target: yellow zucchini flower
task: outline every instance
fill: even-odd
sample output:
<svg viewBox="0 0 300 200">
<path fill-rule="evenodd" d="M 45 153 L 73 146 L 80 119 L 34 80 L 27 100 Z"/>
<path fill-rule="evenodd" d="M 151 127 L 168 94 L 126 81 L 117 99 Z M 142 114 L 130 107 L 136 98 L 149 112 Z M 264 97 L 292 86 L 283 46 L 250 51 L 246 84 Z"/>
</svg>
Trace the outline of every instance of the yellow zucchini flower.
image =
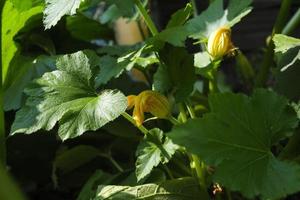
<svg viewBox="0 0 300 200">
<path fill-rule="evenodd" d="M 213 59 L 219 59 L 226 55 L 232 53 L 235 48 L 231 40 L 231 30 L 229 27 L 223 26 L 225 27 L 221 27 L 212 33 L 209 37 L 208 41 L 207 50 L 210 55 Z"/>
<path fill-rule="evenodd" d="M 141 126 L 144 121 L 144 113 L 146 112 L 150 113 L 154 116 L 160 118 L 168 118 L 170 115 L 171 111 L 171 107 L 169 102 L 167 98 L 159 93 L 154 91 L 149 90 L 141 92 L 139 95 L 131 95 L 127 96 L 128 105 L 127 110 L 132 109 L 134 106 L 133 114 L 133 118 L 135 121 L 137 126 Z"/>
</svg>

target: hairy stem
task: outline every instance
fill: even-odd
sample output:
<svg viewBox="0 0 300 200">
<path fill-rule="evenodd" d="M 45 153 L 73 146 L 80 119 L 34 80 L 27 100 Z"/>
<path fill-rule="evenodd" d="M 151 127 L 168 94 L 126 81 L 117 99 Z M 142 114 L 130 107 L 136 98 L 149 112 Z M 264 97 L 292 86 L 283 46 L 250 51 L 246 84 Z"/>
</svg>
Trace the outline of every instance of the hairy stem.
<svg viewBox="0 0 300 200">
<path fill-rule="evenodd" d="M 135 3 L 140 13 L 143 17 L 145 21 L 145 22 L 153 36 L 158 34 L 158 31 L 153 21 L 143 5 L 140 0 L 134 0 Z"/>
<path fill-rule="evenodd" d="M 123 117 L 135 126 L 145 135 L 147 135 L 149 131 L 142 125 L 141 126 L 137 126 L 135 121 L 128 113 L 124 112 L 122 115 Z"/>
</svg>

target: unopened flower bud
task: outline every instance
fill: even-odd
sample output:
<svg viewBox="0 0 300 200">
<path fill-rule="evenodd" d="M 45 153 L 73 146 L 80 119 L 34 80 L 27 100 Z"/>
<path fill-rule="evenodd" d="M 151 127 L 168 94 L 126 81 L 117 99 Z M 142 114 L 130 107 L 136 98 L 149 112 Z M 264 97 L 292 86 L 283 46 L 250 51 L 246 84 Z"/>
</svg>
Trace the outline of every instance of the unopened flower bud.
<svg viewBox="0 0 300 200">
<path fill-rule="evenodd" d="M 233 50 L 234 50 L 234 47 L 231 40 L 231 29 L 227 27 L 221 27 L 215 31 L 209 36 L 207 48 L 208 52 L 214 60 L 215 59 L 219 59 L 228 54 Z"/>
</svg>

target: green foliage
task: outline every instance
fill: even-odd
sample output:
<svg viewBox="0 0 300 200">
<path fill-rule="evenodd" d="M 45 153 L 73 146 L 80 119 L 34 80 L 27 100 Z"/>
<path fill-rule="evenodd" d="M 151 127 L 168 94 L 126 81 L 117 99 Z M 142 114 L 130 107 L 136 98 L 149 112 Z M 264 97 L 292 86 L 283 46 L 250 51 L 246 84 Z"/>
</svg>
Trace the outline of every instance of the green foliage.
<svg viewBox="0 0 300 200">
<path fill-rule="evenodd" d="M 185 100 L 192 92 L 196 77 L 195 74 L 195 70 L 193 62 L 193 56 L 189 54 L 184 48 L 168 46 L 166 46 L 159 54 L 162 64 L 159 68 L 157 72 L 154 76 L 154 89 L 163 93 L 170 92 L 174 93 L 176 101 L 181 102 Z"/>
<path fill-rule="evenodd" d="M 53 26 L 55 26 L 60 19 L 65 15 L 72 15 L 76 14 L 76 11 L 79 7 L 82 0 L 46 0 L 46 7 L 44 10 L 44 18 L 43 22 L 44 22 L 45 29 L 49 29 Z"/>
<path fill-rule="evenodd" d="M 300 46 L 300 39 L 295 38 L 286 36 L 281 34 L 278 34 L 274 36 L 273 40 L 275 44 L 275 52 L 285 53 L 289 50 Z M 297 55 L 294 57 L 290 63 L 281 68 L 281 71 L 284 71 L 294 64 L 298 60 L 300 60 L 300 50 Z"/>
<path fill-rule="evenodd" d="M 5 98 L 4 110 L 15 110 L 20 108 L 25 98 L 23 91 L 25 88 L 33 79 L 41 77 L 45 72 L 49 72 L 55 70 L 55 57 L 41 56 L 35 59 L 30 58 L 22 56 L 18 56 L 12 60 L 10 70 L 7 76 L 8 78 L 5 85 L 4 100 Z"/>
<path fill-rule="evenodd" d="M 78 15 L 74 16 L 71 16 L 67 17 L 66 22 L 66 27 L 73 37 L 79 39 L 89 42 L 96 40 L 99 38 L 108 39 L 112 39 L 113 32 L 106 26 L 102 25 L 97 21 L 89 18 L 83 15 Z"/>
<path fill-rule="evenodd" d="M 30 7 L 32 8 L 22 11 L 20 11 L 14 7 L 12 3 L 10 1 L 6 1 L 3 10 L 3 16 L 8 16 L 10 17 L 5 17 L 5 20 L 1 19 L 2 21 L 2 33 L 1 37 L 3 42 L 1 47 L 2 49 L 1 53 L 2 59 L 2 79 L 4 83 L 6 80 L 6 76 L 8 72 L 11 60 L 15 57 L 19 55 L 18 45 L 15 43 L 14 38 L 19 31 L 23 28 L 28 20 L 33 17 L 41 13 L 42 11 L 42 6 Z"/>
<path fill-rule="evenodd" d="M 208 38 L 211 33 L 220 27 L 224 26 L 232 27 L 237 23 L 245 16 L 250 13 L 252 9 L 249 5 L 251 4 L 252 0 L 242 0 L 244 1 L 236 0 L 230 0 L 227 9 L 224 10 L 223 5 L 223 0 L 215 0 L 208 8 L 207 10 L 203 12 L 198 16 L 194 18 L 187 22 L 187 28 L 190 33 L 194 39 L 199 39 Z"/>
<path fill-rule="evenodd" d="M 238 94 L 234 94 L 228 93 L 211 95 L 209 99 L 211 113 L 207 114 L 201 119 L 190 120 L 188 123 L 174 128 L 170 136 L 176 143 L 184 146 L 190 151 L 198 155 L 205 160 L 207 164 L 213 165 L 217 167 L 214 176 L 215 181 L 233 190 L 239 191 L 247 197 L 252 198 L 257 195 L 261 195 L 264 198 L 269 198 L 273 199 L 280 198 L 292 193 L 299 191 L 300 182 L 300 178 L 299 174 L 300 166 L 285 161 L 281 161 L 275 158 L 271 151 L 271 147 L 291 134 L 298 122 L 296 115 L 287 105 L 287 100 L 279 96 L 272 92 L 264 90 L 256 90 L 251 98 Z"/>
<path fill-rule="evenodd" d="M 25 133 L 29 134 L 35 132 L 40 129 L 51 130 L 59 120 L 60 126 L 58 133 L 63 140 L 76 137 L 89 130 L 97 130 L 107 123 L 115 119 L 124 112 L 127 106 L 127 101 L 124 95 L 118 91 L 108 90 L 103 91 L 97 94 L 94 85 L 92 70 L 87 56 L 82 52 L 78 52 L 73 54 L 64 56 L 57 60 L 57 66 L 58 70 L 45 74 L 33 84 L 26 89 L 26 94 L 30 96 L 27 101 L 25 107 L 18 111 L 16 119 L 12 127 L 12 134 L 19 133 Z"/>
<path fill-rule="evenodd" d="M 140 144 L 137 149 L 136 155 L 138 156 L 136 163 L 136 170 L 137 180 L 139 181 L 146 177 L 146 176 L 150 174 L 154 167 L 158 166 L 160 163 L 165 164 L 169 162 L 175 152 L 178 148 L 178 146 L 174 144 L 173 143 L 168 137 L 164 138 L 164 134 L 161 130 L 156 128 L 149 131 L 148 135 L 145 136 L 145 138 Z"/>
<path fill-rule="evenodd" d="M 158 184 L 148 184 L 134 187 L 124 186 L 99 186 L 97 196 L 93 199 L 98 200 L 119 200 L 124 199 L 128 200 L 143 199 L 156 199 L 175 200 L 173 199 L 180 200 L 195 200 L 201 198 L 202 195 L 198 188 L 199 187 L 197 183 L 194 179 L 190 178 L 185 178 L 179 179 L 163 182 Z"/>
<path fill-rule="evenodd" d="M 12 179 L 10 175 L 8 174 L 6 169 L 1 164 L 0 167 L 0 177 L 2 185 L 1 183 L 0 187 L 0 199 L 11 200 L 24 200 L 26 199 L 23 194 Z"/>
</svg>

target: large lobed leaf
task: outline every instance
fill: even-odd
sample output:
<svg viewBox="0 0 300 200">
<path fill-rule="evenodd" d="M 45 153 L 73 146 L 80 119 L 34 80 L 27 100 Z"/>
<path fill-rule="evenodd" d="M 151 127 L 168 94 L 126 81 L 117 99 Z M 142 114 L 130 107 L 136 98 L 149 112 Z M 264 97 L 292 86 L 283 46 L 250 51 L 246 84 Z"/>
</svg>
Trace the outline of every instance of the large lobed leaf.
<svg viewBox="0 0 300 200">
<path fill-rule="evenodd" d="M 83 52 L 78 52 L 73 54 L 64 56 L 57 60 L 57 68 L 58 70 L 44 74 L 42 78 L 38 79 L 29 87 L 25 91 L 29 97 L 25 106 L 18 112 L 11 131 L 12 134 L 19 133 L 25 133 L 30 134 L 40 129 L 51 130 L 59 120 L 60 123 L 58 134 L 64 140 L 79 136 L 89 130 L 96 130 L 117 117 L 124 112 L 127 106 L 127 99 L 121 92 L 117 91 L 107 90 L 103 91 L 99 94 L 95 93 L 94 82 L 92 76 L 92 70 L 89 62 L 91 62 Z"/>
<path fill-rule="evenodd" d="M 159 199 L 168 200 L 192 200 L 205 199 L 199 188 L 197 181 L 192 178 L 184 178 L 178 179 L 163 182 L 159 184 L 147 184 L 133 187 L 127 186 L 116 186 L 112 185 L 104 186 L 99 186 L 96 198 L 94 200 L 132 200 L 140 199 L 151 200 L 161 200 Z"/>
<path fill-rule="evenodd" d="M 260 194 L 264 198 L 277 199 L 299 191 L 300 185 L 300 166 L 296 164 L 285 161 L 278 160 L 271 152 L 271 147 L 290 134 L 297 125 L 298 121 L 295 113 L 288 105 L 286 99 L 272 92 L 264 90 L 256 90 L 251 98 L 240 94 L 217 94 L 210 96 L 209 101 L 212 112 L 206 115 L 201 119 L 194 119 L 181 126 L 175 127 L 170 136 L 175 143 L 185 146 L 187 150 L 199 155 L 208 164 L 216 166 L 216 172 L 214 175 L 214 180 L 233 190 L 239 191 L 247 197 L 252 198 Z"/>
<path fill-rule="evenodd" d="M 164 138 L 163 132 L 159 129 L 152 129 L 142 142 L 139 145 L 136 153 L 138 157 L 136 163 L 136 172 L 137 180 L 139 181 L 146 177 L 146 176 L 150 174 L 154 167 L 158 166 L 161 163 L 165 164 L 168 163 L 171 158 L 179 147 L 172 142 L 168 137 Z"/>
</svg>

